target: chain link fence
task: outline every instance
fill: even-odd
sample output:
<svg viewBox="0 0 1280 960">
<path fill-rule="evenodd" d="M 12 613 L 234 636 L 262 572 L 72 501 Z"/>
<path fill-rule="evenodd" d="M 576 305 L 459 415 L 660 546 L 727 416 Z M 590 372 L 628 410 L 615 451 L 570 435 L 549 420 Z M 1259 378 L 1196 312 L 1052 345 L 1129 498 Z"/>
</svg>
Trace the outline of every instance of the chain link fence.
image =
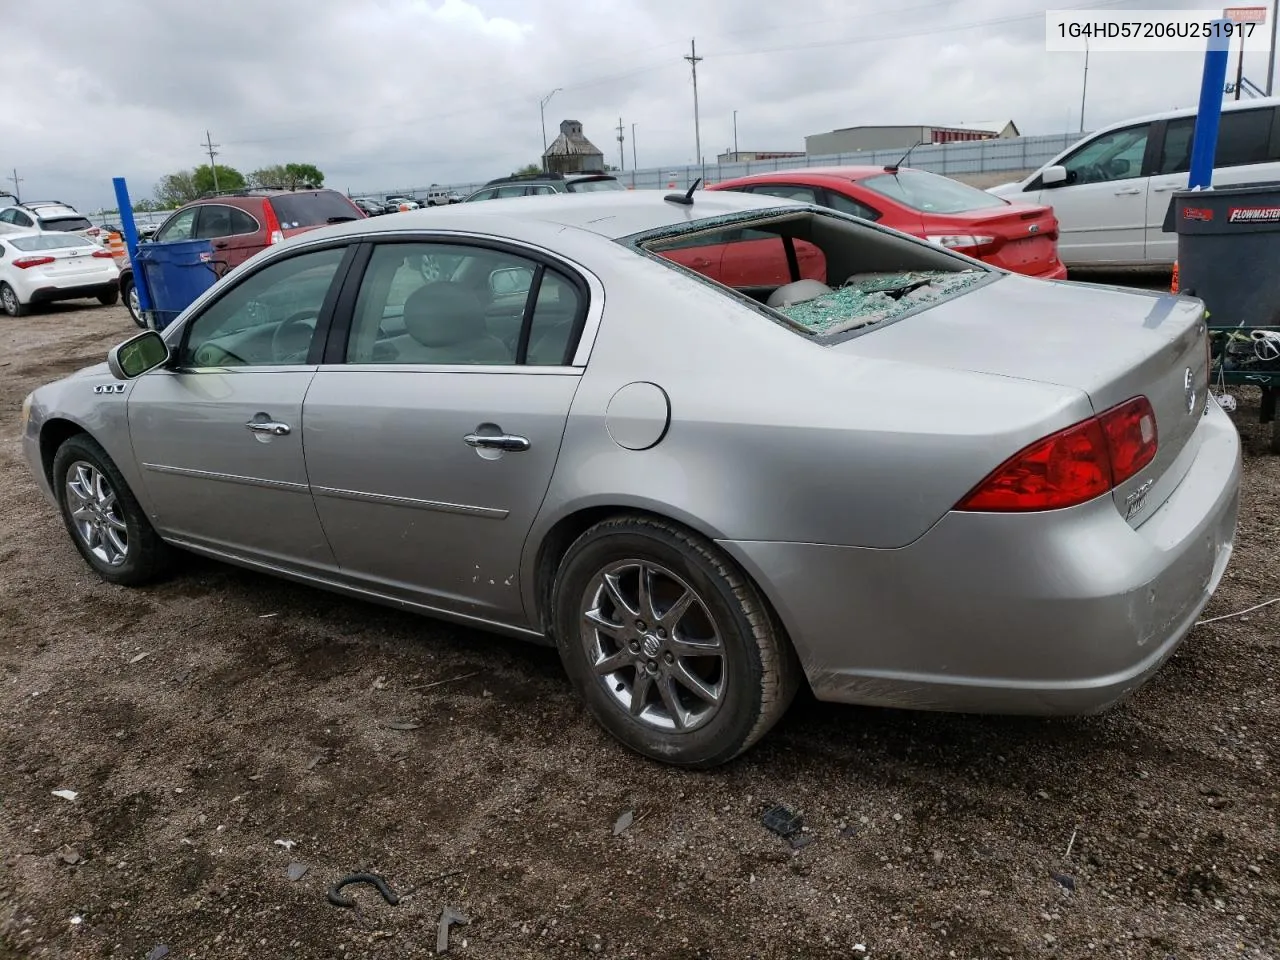
<svg viewBox="0 0 1280 960">
<path fill-rule="evenodd" d="M 1079 132 L 1042 136 L 960 142 L 916 147 L 911 153 L 908 166 L 949 176 L 964 178 L 1007 171 L 1011 173 L 1036 169 L 1085 135 Z M 867 165 L 878 166 L 892 164 L 902 157 L 904 150 L 862 151 L 823 156 L 806 156 L 699 165 L 668 166 L 612 172 L 627 186 L 636 189 L 686 189 L 701 176 L 705 185 L 753 174 L 819 166 Z M 428 187 L 418 186 L 374 190 L 352 196 L 426 196 Z M 443 189 L 465 196 L 483 186 L 484 181 L 444 185 Z"/>
</svg>

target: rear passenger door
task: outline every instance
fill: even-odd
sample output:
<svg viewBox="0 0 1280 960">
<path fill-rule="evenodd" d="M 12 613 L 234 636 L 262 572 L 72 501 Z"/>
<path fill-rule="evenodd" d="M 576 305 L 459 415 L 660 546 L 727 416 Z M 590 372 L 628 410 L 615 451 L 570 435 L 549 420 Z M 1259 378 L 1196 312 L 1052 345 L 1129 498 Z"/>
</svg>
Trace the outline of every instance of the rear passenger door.
<svg viewBox="0 0 1280 960">
<path fill-rule="evenodd" d="M 358 283 L 350 282 L 324 361 L 305 398 L 304 443 L 316 509 L 347 582 L 442 611 L 516 624 L 525 622 L 518 575 L 525 540 L 549 484 L 581 370 L 571 359 L 592 295 L 589 284 L 564 263 L 493 243 L 389 241 L 366 247 L 367 264 Z M 427 279 L 441 263 L 454 265 L 441 279 Z"/>
<path fill-rule="evenodd" d="M 753 229 L 729 230 L 720 269 L 722 283 L 735 288 L 760 290 L 793 282 L 793 267 L 799 279 L 813 279 L 826 282 L 826 260 L 819 247 L 802 240 L 793 240 L 789 251 L 787 242 L 777 235 Z M 795 263 L 790 262 L 794 252 Z"/>
<path fill-rule="evenodd" d="M 1213 186 L 1227 186 L 1280 180 L 1280 117 L 1273 106 L 1227 111 L 1221 115 L 1213 176 Z M 1195 117 L 1183 117 L 1163 123 L 1163 135 L 1150 180 L 1147 203 L 1146 260 L 1151 263 L 1172 264 L 1177 254 L 1177 237 L 1175 233 L 1164 233 L 1163 226 L 1173 191 L 1187 187 L 1195 122 Z"/>
<path fill-rule="evenodd" d="M 247 212 L 231 205 L 221 204 L 207 204 L 200 207 L 194 231 L 194 238 L 211 240 L 214 251 L 214 260 L 226 265 L 219 272 L 224 274 L 265 247 L 265 241 L 260 223 Z"/>
</svg>

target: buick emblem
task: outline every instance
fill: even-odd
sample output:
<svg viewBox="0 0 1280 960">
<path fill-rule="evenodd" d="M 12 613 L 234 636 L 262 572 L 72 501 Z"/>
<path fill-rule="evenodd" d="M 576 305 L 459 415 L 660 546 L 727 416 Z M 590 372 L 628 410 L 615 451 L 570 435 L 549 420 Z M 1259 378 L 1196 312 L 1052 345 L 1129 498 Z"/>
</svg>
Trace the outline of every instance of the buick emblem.
<svg viewBox="0 0 1280 960">
<path fill-rule="evenodd" d="M 1193 413 L 1196 405 L 1197 398 L 1194 383 L 1193 370 L 1189 367 L 1185 369 L 1184 380 L 1184 391 L 1188 415 Z"/>
</svg>

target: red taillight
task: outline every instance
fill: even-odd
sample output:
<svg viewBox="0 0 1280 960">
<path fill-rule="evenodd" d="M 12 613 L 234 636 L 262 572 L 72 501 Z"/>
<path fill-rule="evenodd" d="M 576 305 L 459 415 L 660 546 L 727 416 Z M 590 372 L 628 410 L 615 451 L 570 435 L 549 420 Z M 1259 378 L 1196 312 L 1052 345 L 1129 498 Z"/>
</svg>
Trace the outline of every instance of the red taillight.
<svg viewBox="0 0 1280 960">
<path fill-rule="evenodd" d="M 55 262 L 55 258 L 50 256 L 28 256 L 16 258 L 12 262 L 13 266 L 23 269 L 51 263 Z"/>
<path fill-rule="evenodd" d="M 92 257 L 106 259 L 113 259 L 113 254 L 108 250 L 98 250 L 93 252 Z"/>
<path fill-rule="evenodd" d="M 1098 417 L 1106 436 L 1111 465 L 1113 487 L 1123 483 L 1149 464 L 1156 455 L 1158 440 L 1154 411 L 1146 398 L 1139 396 L 1110 409 Z"/>
<path fill-rule="evenodd" d="M 925 237 L 930 241 L 942 246 L 972 256 L 993 251 L 1002 244 L 999 238 L 988 235 L 956 234 L 932 234 Z"/>
<path fill-rule="evenodd" d="M 284 236 L 278 218 L 275 214 L 270 202 L 268 201 L 263 204 L 264 220 L 264 227 L 268 235 L 267 244 L 270 245 L 284 241 Z"/>
<path fill-rule="evenodd" d="M 1146 398 L 1139 396 L 1030 445 L 997 468 L 954 508 L 961 511 L 1026 512 L 1059 509 L 1079 505 L 1106 493 L 1138 472 L 1154 459 L 1158 443 L 1154 413 Z"/>
</svg>

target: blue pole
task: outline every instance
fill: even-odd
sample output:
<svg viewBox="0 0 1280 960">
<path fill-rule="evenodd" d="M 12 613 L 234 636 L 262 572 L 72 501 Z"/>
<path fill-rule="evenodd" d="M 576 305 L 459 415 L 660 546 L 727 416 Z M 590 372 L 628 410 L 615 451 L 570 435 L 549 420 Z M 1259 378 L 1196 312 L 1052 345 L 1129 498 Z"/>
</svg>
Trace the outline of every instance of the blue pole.
<svg viewBox="0 0 1280 960">
<path fill-rule="evenodd" d="M 127 252 L 133 271 L 133 280 L 138 293 L 140 309 L 145 313 L 152 309 L 151 300 L 144 273 L 137 259 L 138 237 L 131 204 L 125 179 L 117 176 L 113 181 Z"/>
<path fill-rule="evenodd" d="M 1209 40 L 1205 56 L 1198 111 L 1195 125 L 1188 184 L 1190 189 L 1211 189 L 1225 79 L 1228 65 L 1230 37 L 1223 26 L 1232 23 L 1226 19 L 1214 20 L 1215 29 Z"/>
</svg>

